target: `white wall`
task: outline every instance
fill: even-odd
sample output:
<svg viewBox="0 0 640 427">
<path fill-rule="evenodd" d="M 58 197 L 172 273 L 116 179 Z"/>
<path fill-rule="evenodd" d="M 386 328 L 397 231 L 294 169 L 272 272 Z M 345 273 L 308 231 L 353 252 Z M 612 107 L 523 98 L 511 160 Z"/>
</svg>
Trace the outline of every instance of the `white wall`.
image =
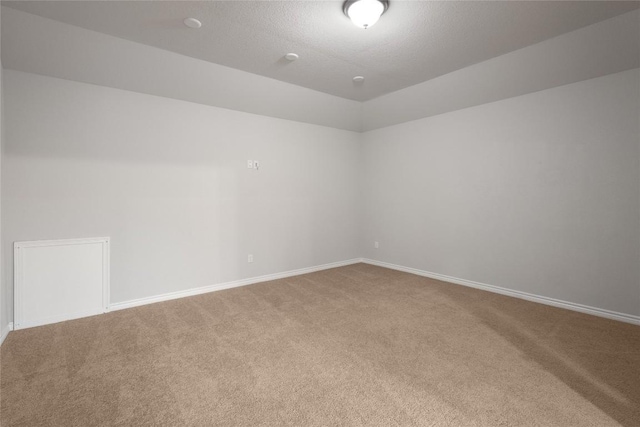
<svg viewBox="0 0 640 427">
<path fill-rule="evenodd" d="M 0 345 L 2 342 L 2 336 L 5 331 L 7 331 L 8 326 L 11 321 L 10 317 L 10 309 L 8 308 L 12 302 L 12 298 L 7 291 L 7 287 L 3 285 L 4 280 L 2 280 L 3 274 L 3 269 L 1 261 L 0 264 Z M 4 120 L 4 110 L 3 106 L 4 102 L 3 83 L 3 70 L 1 58 L 1 46 L 0 49 L 0 225 L 1 223 L 1 169 L 4 134 L 4 128 L 3 124 Z M 0 47 L 1 45 L 1 20 L 1 7 L 0 10 Z M 0 261 L 3 255 L 1 244 L 0 247 Z M 0 243 L 2 239 L 1 224 L 0 226 Z"/>
<path fill-rule="evenodd" d="M 11 254 L 13 241 L 101 236 L 111 236 L 111 302 L 118 302 L 273 273 L 359 257 L 358 218 L 359 199 L 358 174 L 361 135 L 353 132 L 256 115 L 143 94 L 6 70 L 5 74 L 6 132 L 2 172 L 2 242 L 5 254 Z M 4 287 L 8 294 L 12 283 L 12 256 L 4 256 Z M 261 161 L 259 171 L 246 169 L 248 158 Z M 249 252 L 256 256 L 253 264 L 246 263 Z"/>
<path fill-rule="evenodd" d="M 373 259 L 633 315 L 640 315 L 640 73 L 638 69 L 360 134 L 103 87 L 5 70 L 5 137 L 2 164 L 2 226 L 4 322 L 12 318 L 12 241 L 110 235 L 112 239 L 112 302 L 117 302 L 364 256 Z M 249 158 L 261 160 L 260 171 L 247 170 L 245 163 Z M 255 254 L 255 264 L 246 263 L 247 253 Z M 373 250 L 374 239 L 382 245 Z"/>
<path fill-rule="evenodd" d="M 636 69 L 364 133 L 363 154 L 365 168 L 363 256 L 376 260 L 628 314 L 640 316 L 640 71 Z M 375 240 L 380 241 L 380 249 L 372 248 Z"/>
</svg>

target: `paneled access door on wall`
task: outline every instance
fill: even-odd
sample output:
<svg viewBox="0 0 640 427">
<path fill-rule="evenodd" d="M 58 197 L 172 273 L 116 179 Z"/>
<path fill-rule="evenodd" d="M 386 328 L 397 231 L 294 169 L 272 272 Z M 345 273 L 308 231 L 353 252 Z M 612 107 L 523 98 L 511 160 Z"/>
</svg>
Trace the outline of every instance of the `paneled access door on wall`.
<svg viewBox="0 0 640 427">
<path fill-rule="evenodd" d="M 109 237 L 95 238 L 18 242 L 14 242 L 14 329 L 20 329 L 89 316 L 106 312 L 109 307 Z"/>
</svg>

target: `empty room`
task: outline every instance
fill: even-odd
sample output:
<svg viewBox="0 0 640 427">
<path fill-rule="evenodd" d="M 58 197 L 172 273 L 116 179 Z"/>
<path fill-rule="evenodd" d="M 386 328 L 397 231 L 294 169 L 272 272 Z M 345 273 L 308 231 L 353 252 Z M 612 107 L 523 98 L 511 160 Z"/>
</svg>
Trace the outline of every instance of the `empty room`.
<svg viewBox="0 0 640 427">
<path fill-rule="evenodd" d="M 1 1 L 0 300 L 0 426 L 15 426 L 477 426 L 640 427 L 640 1 L 410 1 L 406 0 L 68 1 Z"/>
</svg>

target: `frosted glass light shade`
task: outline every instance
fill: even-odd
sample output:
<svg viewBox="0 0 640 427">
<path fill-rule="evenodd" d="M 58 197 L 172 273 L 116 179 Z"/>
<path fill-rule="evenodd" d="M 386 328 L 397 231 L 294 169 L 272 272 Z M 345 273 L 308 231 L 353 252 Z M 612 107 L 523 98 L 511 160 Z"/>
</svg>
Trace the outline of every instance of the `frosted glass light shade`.
<svg viewBox="0 0 640 427">
<path fill-rule="evenodd" d="M 345 5 L 345 13 L 357 27 L 366 29 L 374 25 L 379 19 L 386 9 L 388 3 L 377 0 L 357 0 L 349 2 Z"/>
</svg>

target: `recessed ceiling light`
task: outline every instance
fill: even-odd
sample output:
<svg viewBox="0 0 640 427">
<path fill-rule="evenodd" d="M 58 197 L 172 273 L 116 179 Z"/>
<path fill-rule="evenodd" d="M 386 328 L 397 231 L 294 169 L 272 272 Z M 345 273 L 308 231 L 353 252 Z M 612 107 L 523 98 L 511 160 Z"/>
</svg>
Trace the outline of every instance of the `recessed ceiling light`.
<svg viewBox="0 0 640 427">
<path fill-rule="evenodd" d="M 343 11 L 351 20 L 356 26 L 366 29 L 374 25 L 378 21 L 380 17 L 389 7 L 389 0 L 347 0 L 343 5 Z"/>
<path fill-rule="evenodd" d="M 364 79 L 366 79 L 362 76 L 356 76 L 354 77 L 353 78 L 353 82 L 356 83 L 360 83 L 364 82 Z"/>
<path fill-rule="evenodd" d="M 294 61 L 298 59 L 299 57 L 300 56 L 294 53 L 287 53 L 285 56 L 286 59 L 290 61 Z"/>
<path fill-rule="evenodd" d="M 202 23 L 198 20 L 194 18 L 185 18 L 183 22 L 187 27 L 195 29 L 199 29 L 202 25 Z"/>
</svg>

